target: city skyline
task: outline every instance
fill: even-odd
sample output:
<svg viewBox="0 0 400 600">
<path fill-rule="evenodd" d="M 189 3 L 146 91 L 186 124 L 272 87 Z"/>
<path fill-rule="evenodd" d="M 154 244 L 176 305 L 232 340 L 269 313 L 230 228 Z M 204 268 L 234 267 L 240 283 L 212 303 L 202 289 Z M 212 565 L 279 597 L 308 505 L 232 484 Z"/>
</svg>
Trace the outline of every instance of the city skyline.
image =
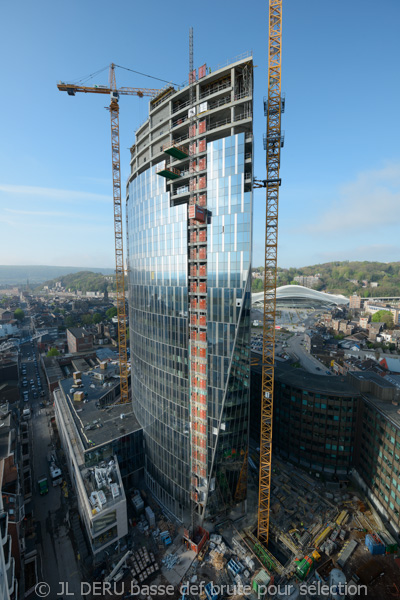
<svg viewBox="0 0 400 600">
<path fill-rule="evenodd" d="M 189 25 L 194 25 L 195 67 L 205 62 L 212 68 L 252 48 L 255 65 L 255 176 L 265 178 L 265 154 L 261 145 L 265 126 L 262 99 L 266 94 L 267 54 L 266 14 L 264 2 L 255 2 L 249 27 L 243 30 L 234 15 L 240 8 L 238 1 L 231 4 L 231 16 L 220 6 L 205 2 L 202 16 L 190 8 L 178 16 L 181 26 L 172 44 L 162 43 L 162 61 L 156 40 L 166 40 L 161 2 L 153 3 L 151 51 L 142 52 L 148 46 L 146 29 L 133 28 L 128 16 L 139 22 L 147 19 L 147 8 L 121 3 L 115 13 L 119 28 L 111 46 L 104 44 L 102 32 L 109 30 L 109 11 L 106 2 L 98 2 L 95 13 L 73 1 L 67 7 L 37 11 L 27 2 L 23 2 L 25 18 L 19 19 L 14 5 L 5 6 L 5 19 L 10 25 L 3 37 L 9 58 L 2 69 L 12 95 L 3 94 L 3 139 L 0 175 L 0 193 L 3 264 L 44 264 L 104 267 L 114 267 L 109 116 L 104 99 L 83 95 L 72 99 L 58 92 L 55 82 L 82 77 L 112 62 L 177 83 L 187 79 Z M 400 8 L 394 0 L 386 0 L 380 11 L 387 17 L 385 36 L 376 40 L 374 2 L 336 3 L 334 8 L 310 0 L 303 5 L 284 5 L 282 88 L 286 94 L 286 110 L 282 121 L 286 135 L 281 170 L 278 264 L 282 267 L 296 267 L 336 260 L 397 260 L 400 248 L 395 236 L 400 204 L 400 157 L 396 143 L 400 126 L 395 118 L 398 83 L 394 77 L 399 46 L 396 29 Z M 145 119 L 148 108 L 147 99 L 125 98 L 121 99 L 121 161 L 123 184 L 129 175 L 129 148 L 134 141 L 134 131 Z M 263 265 L 265 191 L 255 190 L 253 266 Z M 164 83 L 118 69 L 117 85 L 156 87 Z M 107 69 L 92 81 L 98 84 L 108 83 Z M 379 94 L 375 89 L 375 73 L 379 73 Z M 212 7 L 214 19 L 205 18 Z M 341 18 L 346 9 L 346 22 Z"/>
</svg>

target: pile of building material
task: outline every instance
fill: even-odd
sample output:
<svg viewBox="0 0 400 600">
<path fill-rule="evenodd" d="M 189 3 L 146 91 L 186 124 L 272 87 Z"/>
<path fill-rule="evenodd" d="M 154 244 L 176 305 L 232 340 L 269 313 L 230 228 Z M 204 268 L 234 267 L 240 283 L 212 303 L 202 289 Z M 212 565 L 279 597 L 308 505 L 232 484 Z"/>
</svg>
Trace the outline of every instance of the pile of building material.
<svg viewBox="0 0 400 600">
<path fill-rule="evenodd" d="M 214 549 L 210 551 L 210 555 L 211 561 L 215 569 L 218 571 L 222 570 L 224 567 L 226 562 L 223 554 Z"/>
<path fill-rule="evenodd" d="M 339 554 L 337 559 L 337 563 L 339 567 L 343 568 L 349 558 L 356 548 L 358 544 L 359 543 L 355 540 L 351 540 L 351 541 L 346 542 L 343 547 L 343 548 Z"/>
<path fill-rule="evenodd" d="M 141 547 L 137 551 L 133 553 L 129 561 L 130 563 L 130 568 L 133 578 L 133 583 L 136 584 L 141 583 L 151 575 L 157 571 L 159 567 L 152 552 L 149 553 L 145 547 Z M 136 578 L 137 576 L 138 580 Z"/>
<path fill-rule="evenodd" d="M 146 533 L 144 534 L 149 535 L 149 526 L 144 514 L 142 514 L 141 513 L 140 518 L 137 524 L 138 530 L 142 533 Z"/>
<path fill-rule="evenodd" d="M 176 554 L 172 553 L 165 556 L 162 562 L 167 570 L 169 570 L 173 568 L 177 563 L 178 565 L 180 561 L 180 557 Z"/>
<path fill-rule="evenodd" d="M 396 553 L 398 549 L 398 545 L 394 538 L 387 532 L 383 532 L 379 532 L 379 536 L 382 541 L 384 542 L 385 546 L 385 550 L 386 554 L 391 554 Z"/>
<path fill-rule="evenodd" d="M 146 518 L 150 528 L 153 528 L 155 525 L 155 516 L 153 511 L 150 506 L 148 506 L 145 508 L 145 512 Z"/>
<path fill-rule="evenodd" d="M 139 490 L 134 490 L 132 494 L 131 495 L 131 499 L 133 506 L 136 515 L 140 515 L 143 512 L 144 508 L 144 502 L 142 498 Z"/>
</svg>

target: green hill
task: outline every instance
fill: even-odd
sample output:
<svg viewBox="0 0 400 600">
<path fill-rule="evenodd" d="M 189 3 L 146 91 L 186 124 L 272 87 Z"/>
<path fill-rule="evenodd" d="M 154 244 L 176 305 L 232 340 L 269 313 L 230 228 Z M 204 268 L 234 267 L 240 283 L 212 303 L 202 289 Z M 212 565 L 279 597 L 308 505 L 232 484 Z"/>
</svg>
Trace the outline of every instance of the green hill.
<svg viewBox="0 0 400 600">
<path fill-rule="evenodd" d="M 55 287 L 56 282 L 60 281 L 63 288 L 76 292 L 76 291 L 89 292 L 104 292 L 107 286 L 108 291 L 113 291 L 116 289 L 114 276 L 112 281 L 110 281 L 110 275 L 106 276 L 101 273 L 97 273 L 90 271 L 81 271 L 76 273 L 72 273 L 44 282 L 44 284 L 37 287 L 35 291 L 40 291 L 44 289 L 44 286 L 51 288 Z"/>
<path fill-rule="evenodd" d="M 26 285 L 27 281 L 31 284 L 37 285 L 51 279 L 56 278 L 60 279 L 61 277 L 72 273 L 76 273 L 82 271 L 90 271 L 106 275 L 114 273 L 114 269 L 108 268 L 76 267 L 66 267 L 42 265 L 0 265 L 0 285 Z"/>
<path fill-rule="evenodd" d="M 363 261 L 344 261 L 342 262 L 332 262 L 297 268 L 282 269 L 278 267 L 278 285 L 299 284 L 294 277 L 301 276 L 319 276 L 318 280 L 312 285 L 313 289 L 346 295 L 356 294 L 367 297 L 400 296 L 400 262 L 383 263 Z M 252 291 L 261 291 L 263 284 L 262 280 L 253 278 Z M 252 270 L 263 272 L 263 266 Z M 377 287 L 370 284 L 377 283 Z"/>
</svg>

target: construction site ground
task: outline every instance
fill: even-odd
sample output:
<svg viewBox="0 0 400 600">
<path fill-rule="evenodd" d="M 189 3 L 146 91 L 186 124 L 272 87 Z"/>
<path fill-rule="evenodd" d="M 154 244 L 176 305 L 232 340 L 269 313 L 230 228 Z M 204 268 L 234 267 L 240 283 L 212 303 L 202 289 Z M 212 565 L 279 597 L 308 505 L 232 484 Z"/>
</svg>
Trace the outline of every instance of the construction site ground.
<svg viewBox="0 0 400 600">
<path fill-rule="evenodd" d="M 238 505 L 227 515 L 220 515 L 216 522 L 204 524 L 212 536 L 198 557 L 183 542 L 183 527 L 172 522 L 149 495 L 145 499 L 156 515 L 156 525 L 151 530 L 143 518 L 136 519 L 136 524 L 130 528 L 131 547 L 134 552 L 143 547 L 154 556 L 159 568 L 142 582 L 140 586 L 170 587 L 170 593 L 135 593 L 134 597 L 144 600 L 166 597 L 176 600 L 182 598 L 182 586 L 188 584 L 190 589 L 184 600 L 205 600 L 204 586 L 211 582 L 220 589 L 235 592 L 223 594 L 219 597 L 255 598 L 254 592 L 250 592 L 254 576 L 262 567 L 274 577 L 274 584 L 301 583 L 296 576 L 296 561 L 312 554 L 316 547 L 320 556 L 304 583 L 311 584 L 316 581 L 316 570 L 325 576 L 324 583 L 328 583 L 326 568 L 338 567 L 337 560 L 344 545 L 354 538 L 359 544 L 342 569 L 348 579 L 367 586 L 367 596 L 387 600 L 397 597 L 400 586 L 400 559 L 396 559 L 397 555 L 371 556 L 365 545 L 366 532 L 382 530 L 383 524 L 362 495 L 349 481 L 320 481 L 306 471 L 274 458 L 271 496 L 270 557 L 275 561 L 275 567 L 261 559 L 256 550 L 258 488 L 257 471 L 249 469 L 248 495 L 247 503 Z M 347 513 L 340 528 L 345 531 L 344 539 L 336 538 L 336 545 L 329 555 L 316 542 L 329 523 L 335 532 L 335 523 L 343 509 Z M 158 533 L 168 530 L 172 543 L 165 547 Z M 128 591 L 132 583 L 132 574 L 128 572 L 120 584 Z M 241 568 L 236 577 L 227 564 L 232 560 Z M 308 543 L 301 545 L 300 540 L 306 531 L 311 535 Z M 122 597 L 117 594 L 105 594 L 107 598 Z M 250 452 L 256 462 L 256 449 Z M 113 565 L 118 561 L 114 556 Z"/>
<path fill-rule="evenodd" d="M 315 541 L 328 525 L 335 522 L 343 509 L 348 513 L 341 527 L 345 532 L 344 540 L 336 539 L 336 547 L 329 556 L 319 549 L 320 559 L 314 563 L 316 569 L 332 558 L 333 566 L 337 566 L 337 558 L 344 545 L 354 538 L 359 543 L 343 568 L 348 583 L 355 574 L 359 579 L 358 584 L 367 586 L 369 597 L 384 599 L 395 598 L 400 588 L 400 559 L 395 560 L 399 553 L 388 555 L 371 555 L 365 545 L 366 533 L 384 530 L 383 524 L 373 508 L 354 485 L 343 478 L 342 482 L 333 480 L 322 482 L 302 469 L 275 459 L 273 465 L 271 500 L 270 540 L 274 541 L 288 558 L 283 565 L 284 569 L 276 580 L 282 583 L 297 581 L 295 576 L 296 560 L 312 553 L 315 548 Z M 257 474 L 253 470 L 249 483 L 248 506 L 243 524 L 256 534 L 257 496 Z M 301 546 L 299 539 L 306 532 L 310 532 L 311 538 L 307 545 Z M 315 581 L 315 574 L 312 570 L 309 576 L 310 581 Z M 253 515 L 253 527 L 248 527 L 251 515 Z M 253 451 L 251 455 L 255 460 L 257 453 Z M 281 552 L 279 556 L 282 562 Z"/>
</svg>

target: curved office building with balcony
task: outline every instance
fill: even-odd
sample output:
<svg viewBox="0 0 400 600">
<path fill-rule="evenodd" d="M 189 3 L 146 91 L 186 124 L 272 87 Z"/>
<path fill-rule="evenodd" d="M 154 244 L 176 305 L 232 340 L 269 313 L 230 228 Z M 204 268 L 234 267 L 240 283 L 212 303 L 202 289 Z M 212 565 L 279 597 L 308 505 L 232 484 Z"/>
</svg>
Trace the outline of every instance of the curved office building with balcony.
<svg viewBox="0 0 400 600">
<path fill-rule="evenodd" d="M 189 87 L 178 90 L 170 87 L 149 103 L 149 119 L 136 131 L 136 143 L 131 149 L 131 173 L 127 188 L 130 341 L 132 368 L 132 398 L 135 415 L 144 429 L 146 483 L 159 502 L 177 518 L 185 523 L 189 522 L 191 499 L 195 496 L 208 516 L 234 501 L 248 442 L 250 335 L 252 220 L 252 60 L 249 56 L 211 73 L 202 66 L 193 84 L 194 114 L 190 114 Z M 188 214 L 188 203 L 194 195 L 200 209 L 199 214 L 207 215 L 202 229 L 197 230 Z M 191 358 L 197 350 L 192 339 L 198 340 L 203 362 Z M 194 478 L 194 459 L 200 465 Z M 191 329 L 198 322 L 199 333 Z M 201 410 L 196 409 L 196 403 L 202 402 Z"/>
<path fill-rule="evenodd" d="M 274 449 L 281 457 L 313 470 L 330 473 L 345 474 L 352 468 L 354 442 L 356 431 L 357 405 L 359 394 L 346 379 L 335 376 L 327 376 L 315 375 L 286 364 L 280 364 L 275 367 L 274 404 Z M 251 410 L 253 415 L 260 414 L 261 382 L 261 372 L 259 368 L 252 367 L 252 397 Z M 252 437 L 258 440 L 259 430 L 255 416 L 252 420 Z"/>
</svg>

